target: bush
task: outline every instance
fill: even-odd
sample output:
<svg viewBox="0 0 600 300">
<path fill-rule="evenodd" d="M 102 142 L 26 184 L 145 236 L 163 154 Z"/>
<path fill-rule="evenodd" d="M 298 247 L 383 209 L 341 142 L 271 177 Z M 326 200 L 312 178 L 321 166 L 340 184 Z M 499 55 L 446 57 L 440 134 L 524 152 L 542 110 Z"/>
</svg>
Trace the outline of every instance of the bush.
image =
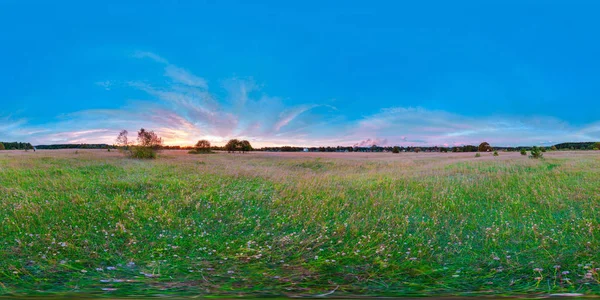
<svg viewBox="0 0 600 300">
<path fill-rule="evenodd" d="M 520 154 L 524 156 L 527 155 L 527 151 L 525 149 L 521 149 L 520 152 Z"/>
<path fill-rule="evenodd" d="M 545 153 L 546 152 L 546 148 L 544 147 L 540 147 L 540 149 L 539 147 L 540 151 Z"/>
<path fill-rule="evenodd" d="M 187 153 L 194 154 L 207 153 L 211 153 L 211 145 L 209 141 L 207 140 L 199 140 L 196 144 L 194 148 L 196 149 L 192 150 Z"/>
<path fill-rule="evenodd" d="M 134 147 L 130 147 L 130 157 L 138 159 L 153 159 L 157 157 L 157 155 L 156 150 L 150 147 L 136 146 L 132 146 Z"/>
<path fill-rule="evenodd" d="M 556 146 L 553 146 L 549 149 L 552 151 L 557 151 L 558 150 Z"/>
<path fill-rule="evenodd" d="M 477 152 L 475 156 L 476 158 L 481 157 L 481 155 L 478 151 L 478 154 Z"/>
<path fill-rule="evenodd" d="M 398 153 L 400 152 L 400 148 L 398 146 L 394 146 L 392 150 L 392 153 Z"/>
<path fill-rule="evenodd" d="M 543 153 L 542 149 L 537 147 L 538 146 L 534 146 L 531 151 L 530 159 L 531 158 L 536 159 L 543 158 Z"/>
<path fill-rule="evenodd" d="M 496 151 L 494 151 L 493 154 L 493 156 L 499 156 L 498 152 Z"/>
<path fill-rule="evenodd" d="M 492 148 L 489 143 L 485 142 L 482 142 L 478 147 L 478 151 L 481 152 L 488 152 L 492 150 Z"/>
</svg>

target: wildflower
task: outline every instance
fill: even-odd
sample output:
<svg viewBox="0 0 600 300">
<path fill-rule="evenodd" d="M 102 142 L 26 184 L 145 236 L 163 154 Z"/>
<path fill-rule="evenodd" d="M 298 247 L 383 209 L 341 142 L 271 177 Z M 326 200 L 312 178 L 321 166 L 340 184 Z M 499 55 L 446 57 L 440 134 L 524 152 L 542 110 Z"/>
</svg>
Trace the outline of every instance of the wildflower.
<svg viewBox="0 0 600 300">
<path fill-rule="evenodd" d="M 532 271 L 537 272 L 541 272 L 544 270 L 541 268 L 536 268 Z"/>
<path fill-rule="evenodd" d="M 116 270 L 116 267 L 110 266 L 105 269 L 109 270 Z"/>
</svg>

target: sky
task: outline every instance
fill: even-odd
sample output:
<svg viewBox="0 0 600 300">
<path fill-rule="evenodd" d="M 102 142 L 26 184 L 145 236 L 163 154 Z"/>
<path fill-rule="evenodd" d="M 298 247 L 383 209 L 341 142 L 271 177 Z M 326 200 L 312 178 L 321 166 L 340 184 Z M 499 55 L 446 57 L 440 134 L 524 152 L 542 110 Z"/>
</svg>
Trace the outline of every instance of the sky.
<svg viewBox="0 0 600 300">
<path fill-rule="evenodd" d="M 157 132 L 168 145 L 191 145 L 201 138 L 221 146 L 230 138 L 248 139 L 255 147 L 288 145 L 305 146 L 397 145 L 406 146 L 449 146 L 487 142 L 496 146 L 547 145 L 570 141 L 600 141 L 600 22 L 598 1 L 215 1 L 50 1 L 0 0 L 0 141 L 24 141 L 36 144 L 83 143 L 114 143 L 119 131 L 125 129 L 134 135 L 141 128 Z"/>
</svg>

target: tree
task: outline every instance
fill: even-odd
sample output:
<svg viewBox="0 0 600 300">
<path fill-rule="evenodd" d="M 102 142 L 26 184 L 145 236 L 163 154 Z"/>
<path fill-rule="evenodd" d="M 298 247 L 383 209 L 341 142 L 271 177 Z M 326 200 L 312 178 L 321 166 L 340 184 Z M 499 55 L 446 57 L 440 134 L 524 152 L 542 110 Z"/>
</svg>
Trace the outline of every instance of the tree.
<svg viewBox="0 0 600 300">
<path fill-rule="evenodd" d="M 116 143 L 118 146 L 125 147 L 125 148 L 129 146 L 128 133 L 128 131 L 126 130 L 122 130 L 119 134 L 116 140 Z"/>
<path fill-rule="evenodd" d="M 558 150 L 556 146 L 554 144 L 550 149 L 550 150 L 555 151 L 557 151 Z"/>
<path fill-rule="evenodd" d="M 142 127 L 138 133 L 138 145 L 142 147 L 151 148 L 155 150 L 159 149 L 163 144 L 163 140 L 156 134 L 152 131 L 147 131 L 143 128 Z"/>
<path fill-rule="evenodd" d="M 527 155 L 527 151 L 525 149 L 521 149 L 520 152 L 520 154 L 524 156 Z"/>
<path fill-rule="evenodd" d="M 138 143 L 136 146 L 130 147 L 131 143 L 128 138 L 128 132 L 124 130 L 120 132 L 116 140 L 119 145 L 125 147 L 128 151 L 129 156 L 133 158 L 148 159 L 156 158 L 157 154 L 157 150 L 162 146 L 163 142 L 162 138 L 152 131 L 148 131 L 142 128 L 138 132 Z"/>
<path fill-rule="evenodd" d="M 482 142 L 478 147 L 478 151 L 481 152 L 487 152 L 492 150 L 492 148 L 489 143 L 485 142 Z"/>
<path fill-rule="evenodd" d="M 496 151 L 494 151 L 493 154 L 493 156 L 499 156 L 498 152 Z"/>
<path fill-rule="evenodd" d="M 228 142 L 224 147 L 227 152 L 230 153 L 234 152 L 238 150 L 240 146 L 240 141 L 237 139 L 232 139 L 228 141 Z"/>
<path fill-rule="evenodd" d="M 3 143 L 1 141 L 0 143 L 0 150 L 5 150 L 5 147 Z"/>
<path fill-rule="evenodd" d="M 594 146 L 594 148 L 592 149 L 596 150 L 600 150 L 600 142 L 597 142 L 593 144 Z"/>
<path fill-rule="evenodd" d="M 242 140 L 239 145 L 239 149 L 240 147 L 243 152 L 248 152 L 253 150 L 253 149 L 249 141 L 245 140 Z"/>
<path fill-rule="evenodd" d="M 544 147 L 540 147 L 540 149 L 539 147 L 540 151 L 545 153 L 546 152 L 546 148 Z"/>
<path fill-rule="evenodd" d="M 211 143 L 207 140 L 200 140 L 196 143 L 195 148 L 196 152 L 199 153 L 207 153 L 211 151 Z"/>
<path fill-rule="evenodd" d="M 392 153 L 398 153 L 400 152 L 400 148 L 398 146 L 394 146 L 392 150 Z"/>
<path fill-rule="evenodd" d="M 536 159 L 541 158 L 543 158 L 543 154 L 541 149 L 536 146 L 532 146 L 534 147 L 532 148 L 530 158 Z"/>
<path fill-rule="evenodd" d="M 421 152 L 421 148 L 414 148 L 414 152 L 417 153 Z"/>
</svg>

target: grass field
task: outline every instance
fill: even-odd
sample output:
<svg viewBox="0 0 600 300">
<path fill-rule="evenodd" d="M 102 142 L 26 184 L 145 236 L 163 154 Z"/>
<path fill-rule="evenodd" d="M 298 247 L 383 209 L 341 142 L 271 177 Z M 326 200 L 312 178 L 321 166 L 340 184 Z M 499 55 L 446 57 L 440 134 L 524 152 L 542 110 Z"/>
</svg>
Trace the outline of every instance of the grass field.
<svg viewBox="0 0 600 300">
<path fill-rule="evenodd" d="M 95 150 L 26 152 L 0 151 L 0 295 L 75 293 L 106 296 L 155 295 L 288 296 L 329 294 L 333 296 L 480 295 L 525 295 L 567 292 L 600 295 L 600 152 L 547 152 L 545 160 L 533 160 L 516 153 L 485 154 L 476 159 L 473 153 L 410 153 L 392 154 L 360 153 L 266 153 L 190 155 L 184 152 L 162 152 L 157 160 L 143 161 L 124 158 L 120 153 Z"/>
</svg>

